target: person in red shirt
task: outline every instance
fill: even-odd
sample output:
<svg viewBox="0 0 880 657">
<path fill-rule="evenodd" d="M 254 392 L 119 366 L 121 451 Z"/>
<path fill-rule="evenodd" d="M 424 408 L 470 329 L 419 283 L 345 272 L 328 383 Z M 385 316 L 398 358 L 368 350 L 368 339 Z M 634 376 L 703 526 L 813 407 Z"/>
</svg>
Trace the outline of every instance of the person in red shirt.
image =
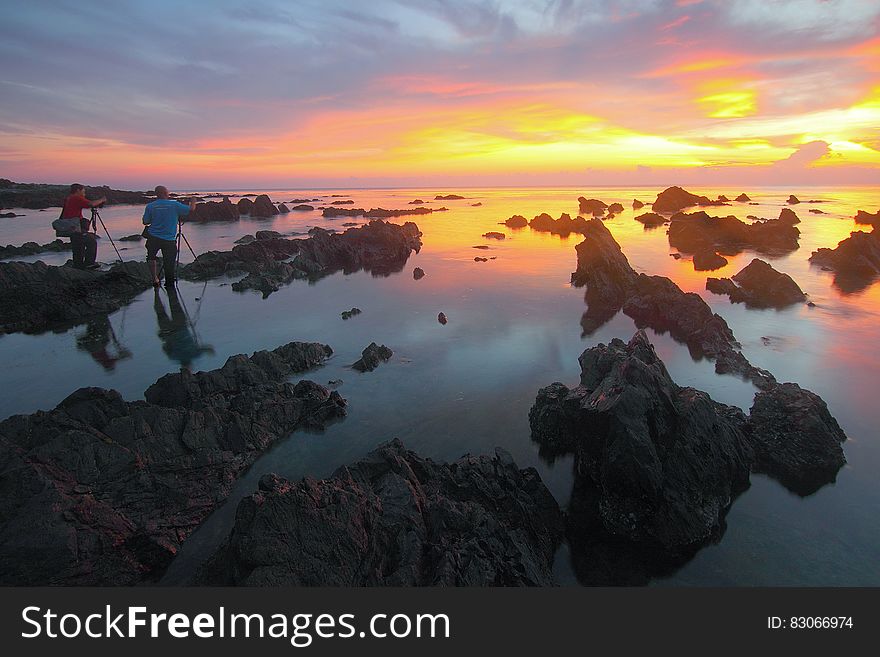
<svg viewBox="0 0 880 657">
<path fill-rule="evenodd" d="M 96 268 L 97 243 L 95 234 L 89 231 L 90 221 L 82 216 L 83 209 L 99 206 L 106 202 L 106 197 L 90 201 L 85 196 L 85 186 L 75 183 L 70 186 L 70 194 L 65 198 L 61 215 L 62 218 L 80 218 L 80 232 L 71 236 L 71 243 L 73 254 L 73 265 L 79 269 Z"/>
</svg>

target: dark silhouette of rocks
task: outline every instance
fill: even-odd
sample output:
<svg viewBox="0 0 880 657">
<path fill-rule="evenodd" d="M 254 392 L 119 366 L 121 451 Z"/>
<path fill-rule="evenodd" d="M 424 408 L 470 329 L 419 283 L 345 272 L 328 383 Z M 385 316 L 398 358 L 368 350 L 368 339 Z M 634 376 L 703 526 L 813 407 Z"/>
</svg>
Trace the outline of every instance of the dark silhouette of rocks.
<svg viewBox="0 0 880 657">
<path fill-rule="evenodd" d="M 466 197 L 455 194 L 449 194 L 447 195 L 436 195 L 434 200 L 462 200 Z"/>
<path fill-rule="evenodd" d="M 414 280 L 419 280 L 425 276 L 425 273 L 423 269 L 419 267 L 415 267 L 413 271 L 413 276 Z"/>
<path fill-rule="evenodd" d="M 748 430 L 756 461 L 753 471 L 765 473 L 780 481 L 785 487 L 801 496 L 810 495 L 826 484 L 835 482 L 838 472 L 846 462 L 842 446 L 846 436 L 824 402 L 819 396 L 792 383 L 783 383 L 757 394 L 750 412 Z"/>
<path fill-rule="evenodd" d="M 880 209 L 874 215 L 860 209 L 855 216 L 854 220 L 857 224 L 870 225 L 874 228 L 880 227 Z M 821 213 L 823 211 L 811 209 L 810 212 L 817 212 Z"/>
<path fill-rule="evenodd" d="M 778 219 L 782 222 L 792 225 L 799 224 L 801 221 L 795 212 L 789 208 L 783 208 L 780 212 Z"/>
<path fill-rule="evenodd" d="M 695 271 L 711 271 L 722 268 L 728 264 L 728 260 L 711 249 L 695 252 L 692 259 Z"/>
<path fill-rule="evenodd" d="M 710 216 L 704 210 L 693 213 L 678 213 L 672 216 L 668 232 L 670 245 L 685 253 L 713 250 L 724 255 L 735 255 L 747 249 L 770 254 L 783 254 L 797 249 L 800 231 L 790 223 L 781 219 L 775 219 L 745 223 L 734 216 L 718 217 Z"/>
<path fill-rule="evenodd" d="M 752 262 L 731 278 L 707 278 L 706 289 L 717 294 L 727 294 L 733 303 L 744 303 L 748 306 L 764 308 L 771 307 L 780 308 L 806 301 L 806 295 L 789 275 L 776 271 L 769 263 L 759 259 L 753 259 Z"/>
<path fill-rule="evenodd" d="M 507 452 L 497 448 L 494 456 L 466 456 L 449 465 L 420 457 L 395 440 L 380 446 L 361 461 L 341 468 L 327 479 L 292 482 L 272 474 L 261 477 L 258 492 L 240 501 L 229 537 L 202 570 L 197 582 L 204 585 L 279 586 L 546 586 L 553 585 L 552 563 L 563 534 L 563 516 L 556 502 L 533 468 L 520 470 Z"/>
<path fill-rule="evenodd" d="M 741 193 L 740 195 L 736 197 L 735 201 L 740 202 L 747 202 L 751 201 L 750 197 L 746 194 L 745 193 Z"/>
<path fill-rule="evenodd" d="M 658 195 L 652 206 L 654 212 L 661 213 L 674 213 L 688 207 L 697 206 L 713 206 L 724 205 L 724 203 L 719 201 L 714 201 L 704 196 L 699 196 L 686 191 L 680 187 L 674 186 L 666 189 Z"/>
<path fill-rule="evenodd" d="M 0 307 L 4 308 L 0 320 L 0 333 L 39 333 L 49 330 L 62 330 L 85 322 L 95 317 L 113 312 L 126 305 L 136 296 L 151 286 L 152 279 L 146 262 L 128 261 L 113 265 L 109 271 L 81 270 L 67 266 L 55 267 L 39 261 L 34 263 L 16 262 L 0 262 Z"/>
<path fill-rule="evenodd" d="M 482 235 L 483 238 L 490 239 L 503 240 L 507 237 L 505 234 L 500 232 L 490 231 Z"/>
<path fill-rule="evenodd" d="M 53 207 L 61 207 L 65 198 L 69 193 L 69 185 L 63 185 L 32 183 L 18 183 L 5 179 L 0 178 L 0 207 L 11 208 L 43 209 Z M 142 205 L 154 200 L 147 192 L 119 190 L 113 189 L 107 186 L 86 186 L 86 193 L 89 198 L 107 197 L 107 205 L 125 204 Z"/>
<path fill-rule="evenodd" d="M 597 199 L 587 199 L 583 197 L 578 197 L 579 207 L 579 213 L 595 216 L 599 216 L 603 215 L 608 207 L 608 205 Z"/>
<path fill-rule="evenodd" d="M 520 215 L 513 215 L 504 222 L 504 225 L 511 228 L 522 228 L 526 227 L 529 223 L 527 219 Z"/>
<path fill-rule="evenodd" d="M 787 200 L 788 205 L 789 204 L 796 204 L 800 203 L 799 199 L 795 196 L 791 194 Z"/>
<path fill-rule="evenodd" d="M 116 391 L 89 387 L 77 390 L 51 411 L 11 417 L 0 424 L 0 484 L 5 492 L 0 498 L 0 582 L 5 585 L 130 585 L 157 581 L 184 541 L 228 495 L 235 480 L 271 445 L 299 428 L 316 429 L 345 414 L 345 402 L 338 394 L 310 381 L 286 382 L 287 377 L 322 363 L 332 352 L 326 345 L 293 342 L 273 350 L 234 356 L 220 369 L 194 374 L 187 371 L 166 375 L 145 391 L 145 401 L 124 401 Z"/>
<path fill-rule="evenodd" d="M 438 322 L 442 325 L 446 325 L 448 321 L 447 316 L 442 312 L 441 311 L 438 315 Z"/>
<path fill-rule="evenodd" d="M 139 242 L 144 239 L 142 234 L 133 234 L 119 238 L 118 237 L 118 241 L 123 242 Z"/>
<path fill-rule="evenodd" d="M 350 209 L 334 207 L 323 208 L 322 214 L 325 218 L 348 217 L 363 216 L 369 218 L 377 218 L 382 219 L 413 215 L 419 215 L 430 214 L 434 212 L 446 211 L 448 208 L 433 208 L 419 207 L 411 209 L 391 209 L 375 208 L 367 211 L 361 208 L 354 208 Z"/>
<path fill-rule="evenodd" d="M 819 214 L 824 214 L 826 213 L 822 210 L 817 208 L 812 208 L 808 210 L 810 213 Z"/>
<path fill-rule="evenodd" d="M 410 205 L 421 205 L 425 203 L 426 202 L 421 199 L 416 199 L 414 200 L 409 202 Z"/>
<path fill-rule="evenodd" d="M 253 211 L 254 204 L 253 201 L 246 197 L 240 199 L 237 204 L 238 210 L 240 215 L 246 215 L 250 216 Z"/>
<path fill-rule="evenodd" d="M 833 481 L 845 461 L 840 444 L 846 438 L 820 397 L 793 384 L 776 384 L 757 394 L 749 417 L 737 408 L 715 402 L 704 392 L 676 385 L 641 329 L 627 345 L 619 339 L 586 350 L 580 355 L 581 381 L 574 389 L 557 382 L 540 390 L 529 414 L 533 440 L 539 444 L 542 457 L 551 462 L 561 455 L 574 454 L 575 481 L 566 521 L 567 536 L 579 580 L 589 584 L 642 584 L 683 564 L 702 546 L 719 540 L 724 531 L 724 518 L 733 500 L 748 487 L 750 471 L 767 473 L 801 496 Z"/>
<path fill-rule="evenodd" d="M 874 281 L 880 273 L 880 233 L 875 229 L 869 233 L 861 231 L 851 232 L 850 237 L 841 241 L 835 249 L 821 248 L 813 252 L 809 259 L 810 262 L 827 270 L 835 272 L 834 284 L 844 293 L 852 293 L 864 289 Z"/>
<path fill-rule="evenodd" d="M 635 217 L 635 220 L 645 225 L 646 228 L 656 227 L 669 222 L 669 218 L 653 212 L 648 212 Z"/>
<path fill-rule="evenodd" d="M 583 217 L 579 216 L 573 219 L 568 213 L 562 213 L 556 221 L 548 213 L 543 213 L 533 218 L 529 224 L 532 229 L 541 232 L 549 232 L 556 235 L 566 236 L 572 233 L 582 233 L 586 228 L 586 221 Z"/>
<path fill-rule="evenodd" d="M 5 213 L 0 213 L 0 218 L 13 218 L 22 216 L 26 216 L 21 214 L 17 214 L 13 212 L 7 212 Z"/>
<path fill-rule="evenodd" d="M 264 298 L 295 279 L 316 280 L 340 270 L 350 273 L 363 269 L 378 275 L 385 275 L 402 270 L 411 252 L 421 248 L 421 233 L 414 223 L 408 222 L 401 226 L 381 221 L 372 221 L 365 225 L 337 234 L 318 228 L 312 228 L 309 239 L 264 239 L 236 246 L 230 251 L 209 251 L 198 256 L 193 262 L 181 267 L 181 277 L 193 280 L 203 280 L 231 273 L 247 273 L 246 277 L 233 284 L 233 290 L 240 291 L 252 289 L 262 292 Z"/>
<path fill-rule="evenodd" d="M 70 242 L 58 239 L 51 242 L 41 245 L 35 242 L 26 242 L 20 246 L 12 245 L 7 245 L 0 248 L 0 259 L 8 259 L 18 257 L 28 256 L 50 252 L 62 252 L 71 250 Z"/>
<path fill-rule="evenodd" d="M 634 199 L 632 203 L 632 207 L 634 211 L 635 210 L 643 208 L 645 204 L 639 200 L 638 199 Z"/>
<path fill-rule="evenodd" d="M 482 202 L 471 203 L 471 207 L 480 207 L 482 206 Z"/>
<path fill-rule="evenodd" d="M 241 237 L 233 242 L 236 244 L 249 244 L 257 239 L 254 235 L 249 234 Z"/>
<path fill-rule="evenodd" d="M 379 346 L 374 341 L 363 350 L 360 359 L 352 364 L 352 368 L 361 372 L 369 372 L 375 370 L 381 363 L 390 359 L 393 355 L 393 351 L 384 345 Z"/>
<path fill-rule="evenodd" d="M 471 247 L 475 249 L 485 250 L 489 250 L 491 248 L 487 245 L 476 245 L 474 246 Z"/>
<path fill-rule="evenodd" d="M 730 201 L 730 199 L 724 195 L 722 194 L 723 195 L 718 195 L 717 200 L 720 202 L 726 203 Z"/>
<path fill-rule="evenodd" d="M 474 261 L 477 262 L 488 262 L 488 258 L 484 257 L 482 257 L 476 256 L 478 257 L 474 257 Z"/>
<path fill-rule="evenodd" d="M 238 221 L 241 202 L 237 205 L 231 203 L 228 198 L 224 198 L 223 201 L 217 202 L 210 201 L 196 204 L 186 221 L 199 222 L 230 221 Z"/>
<path fill-rule="evenodd" d="M 333 201 L 332 200 L 331 205 L 349 205 L 354 204 L 354 200 L 336 200 L 338 201 Z"/>
<path fill-rule="evenodd" d="M 279 212 L 272 202 L 269 196 L 265 194 L 258 195 L 253 203 L 250 214 L 251 217 L 268 218 L 278 214 Z"/>
<path fill-rule="evenodd" d="M 311 205 L 305 204 L 300 204 L 291 208 L 291 211 L 311 211 L 315 209 L 315 207 Z"/>
<path fill-rule="evenodd" d="M 761 389 L 776 381 L 768 371 L 753 367 L 741 352 L 729 326 L 696 293 L 685 293 L 672 281 L 666 277 L 638 274 L 632 268 L 608 229 L 599 219 L 589 219 L 585 240 L 576 246 L 578 265 L 571 279 L 574 286 L 585 287 L 587 310 L 580 321 L 585 335 L 589 335 L 608 321 L 621 310 L 635 321 L 638 327 L 649 327 L 661 332 L 669 332 L 673 338 L 688 345 L 691 354 L 696 358 L 709 358 L 715 361 L 715 372 L 736 374 L 752 382 Z"/>
<path fill-rule="evenodd" d="M 346 320 L 350 319 L 353 317 L 362 313 L 361 309 L 354 307 L 349 310 L 341 312 L 341 319 Z"/>
<path fill-rule="evenodd" d="M 614 214 L 618 214 L 624 211 L 623 205 L 619 203 L 613 203 L 608 206 L 608 212 Z"/>
<path fill-rule="evenodd" d="M 284 214 L 286 214 L 290 212 L 290 208 L 285 204 L 283 203 L 279 203 L 277 207 L 279 213 Z"/>
<path fill-rule="evenodd" d="M 262 240 L 279 239 L 283 237 L 279 232 L 272 230 L 261 230 L 255 232 L 255 240 Z"/>
</svg>

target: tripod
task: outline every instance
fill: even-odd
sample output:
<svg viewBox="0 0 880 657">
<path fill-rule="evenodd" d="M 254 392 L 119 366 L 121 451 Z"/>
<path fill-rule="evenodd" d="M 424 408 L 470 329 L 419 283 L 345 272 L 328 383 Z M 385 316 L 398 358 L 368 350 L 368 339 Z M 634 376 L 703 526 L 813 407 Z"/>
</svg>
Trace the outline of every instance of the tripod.
<svg viewBox="0 0 880 657">
<path fill-rule="evenodd" d="M 175 283 L 179 276 L 181 242 L 181 238 L 183 240 L 193 256 L 194 260 L 197 257 L 182 229 L 182 222 L 178 222 L 177 245 L 175 272 Z"/>
<path fill-rule="evenodd" d="M 92 207 L 92 216 L 91 221 L 93 229 L 96 231 L 96 220 L 100 222 L 117 255 L 119 263 L 123 261 L 120 253 L 114 241 L 101 217 L 97 207 Z"/>
</svg>

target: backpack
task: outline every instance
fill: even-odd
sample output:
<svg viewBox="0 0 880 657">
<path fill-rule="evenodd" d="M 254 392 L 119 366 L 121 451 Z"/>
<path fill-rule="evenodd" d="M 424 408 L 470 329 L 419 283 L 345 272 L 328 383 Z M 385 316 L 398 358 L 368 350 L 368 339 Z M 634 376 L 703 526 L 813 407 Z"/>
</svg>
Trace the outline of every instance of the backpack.
<svg viewBox="0 0 880 657">
<path fill-rule="evenodd" d="M 62 210 L 58 218 L 51 223 L 52 227 L 55 231 L 56 237 L 72 237 L 73 235 L 81 233 L 80 221 L 80 217 L 63 218 L 64 208 L 62 204 Z"/>
</svg>

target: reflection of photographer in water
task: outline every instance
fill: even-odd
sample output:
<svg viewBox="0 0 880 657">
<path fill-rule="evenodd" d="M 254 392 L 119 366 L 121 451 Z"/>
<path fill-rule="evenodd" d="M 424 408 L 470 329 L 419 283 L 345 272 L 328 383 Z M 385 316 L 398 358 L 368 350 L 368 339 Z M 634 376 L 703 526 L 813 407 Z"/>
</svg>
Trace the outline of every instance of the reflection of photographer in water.
<svg viewBox="0 0 880 657">
<path fill-rule="evenodd" d="M 76 336 L 77 348 L 88 352 L 94 360 L 98 363 L 107 371 L 113 371 L 117 362 L 131 357 L 131 352 L 121 345 L 116 337 L 108 317 L 103 316 L 90 321 L 87 325 L 84 333 Z M 115 352 L 107 350 L 112 341 Z"/>
<path fill-rule="evenodd" d="M 159 330 L 158 334 L 162 342 L 162 348 L 169 358 L 178 362 L 185 368 L 189 368 L 192 362 L 205 353 L 214 354 L 214 349 L 210 346 L 201 346 L 190 325 L 188 317 L 174 288 L 167 289 L 171 316 L 169 317 L 157 288 L 154 295 L 154 306 Z"/>
</svg>

